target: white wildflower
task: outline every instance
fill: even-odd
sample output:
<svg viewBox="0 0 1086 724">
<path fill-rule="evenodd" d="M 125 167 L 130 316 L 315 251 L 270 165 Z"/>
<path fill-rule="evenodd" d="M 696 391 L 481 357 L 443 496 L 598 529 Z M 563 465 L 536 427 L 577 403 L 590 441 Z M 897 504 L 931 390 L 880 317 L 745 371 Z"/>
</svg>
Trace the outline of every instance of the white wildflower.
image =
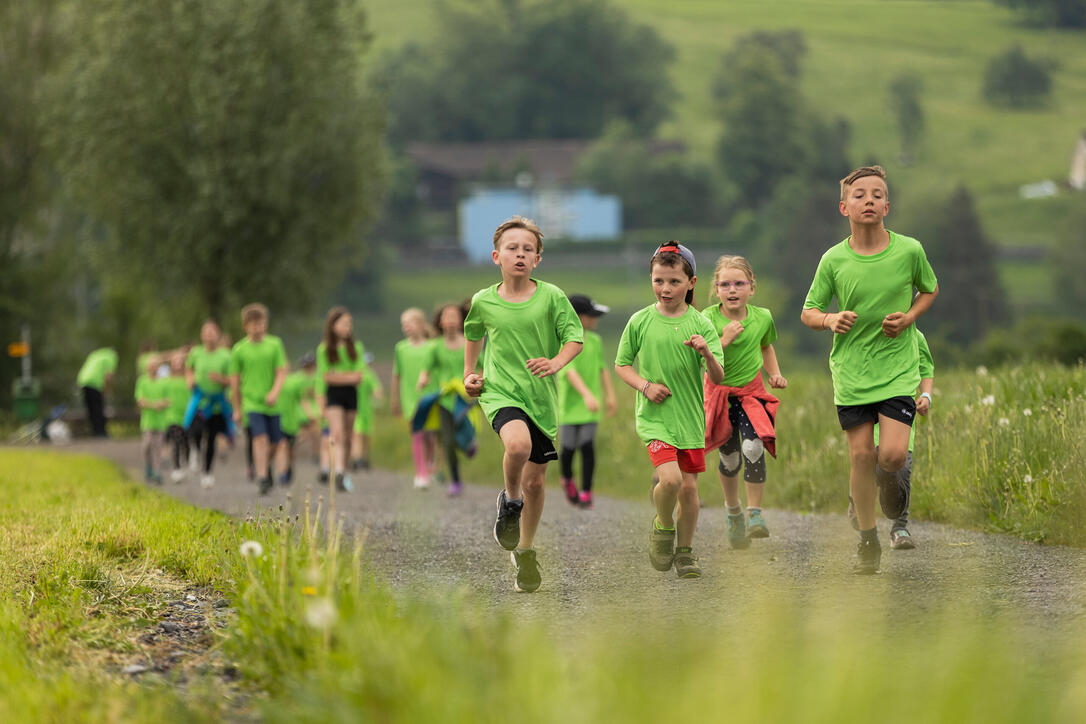
<svg viewBox="0 0 1086 724">
<path fill-rule="evenodd" d="M 263 555 L 263 549 L 261 544 L 253 539 L 242 543 L 240 547 L 240 554 L 244 557 L 259 557 Z"/>
<path fill-rule="evenodd" d="M 1033 482 L 1033 478 L 1030 474 L 1026 474 L 1023 479 L 1023 481 L 1027 484 L 1029 484 Z"/>
<path fill-rule="evenodd" d="M 1009 419 L 1005 417 L 1001 417 L 1000 419 L 999 417 L 998 424 L 1001 426 L 1008 426 L 1010 423 Z"/>
<path fill-rule="evenodd" d="M 323 630 L 330 628 L 335 621 L 337 616 L 337 612 L 334 604 L 328 597 L 320 597 L 308 602 L 305 609 L 305 621 L 310 627 Z"/>
<path fill-rule="evenodd" d="M 967 414 L 972 412 L 972 405 L 968 404 L 964 404 L 964 410 Z"/>
<path fill-rule="evenodd" d="M 1027 408 L 1023 409 L 1022 414 L 1027 417 L 1032 416 L 1032 411 L 1030 408 Z"/>
<path fill-rule="evenodd" d="M 980 403 L 986 406 L 993 406 L 995 402 L 995 396 L 991 394 L 981 398 Z"/>
<path fill-rule="evenodd" d="M 988 370 L 985 365 L 981 365 L 976 368 L 976 374 L 979 376 L 986 376 L 989 374 Z"/>
</svg>

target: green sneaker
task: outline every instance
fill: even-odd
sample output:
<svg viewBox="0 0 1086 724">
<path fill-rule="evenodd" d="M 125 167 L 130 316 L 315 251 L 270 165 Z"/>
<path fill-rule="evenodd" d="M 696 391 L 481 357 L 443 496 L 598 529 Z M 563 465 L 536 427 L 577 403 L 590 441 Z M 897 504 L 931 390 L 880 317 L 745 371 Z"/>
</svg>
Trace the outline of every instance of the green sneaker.
<svg viewBox="0 0 1086 724">
<path fill-rule="evenodd" d="M 745 549 L 749 547 L 750 543 L 747 533 L 747 529 L 744 515 L 741 511 L 739 514 L 727 514 L 727 531 L 728 541 L 732 549 Z"/>
<path fill-rule="evenodd" d="M 910 550 L 916 548 L 916 544 L 907 529 L 903 528 L 899 528 L 891 531 L 891 548 L 895 550 Z"/>
<path fill-rule="evenodd" d="M 662 530 L 657 527 L 655 518 L 654 518 L 650 535 L 650 543 L 649 554 L 650 562 L 654 569 L 661 572 L 670 570 L 673 564 L 675 556 L 674 542 L 676 533 L 675 529 L 667 530 Z"/>
<path fill-rule="evenodd" d="M 693 553 L 691 547 L 680 547 L 676 549 L 674 559 L 674 566 L 678 577 L 683 579 L 696 578 L 701 578 L 702 572 L 697 563 L 698 559 Z"/>
<path fill-rule="evenodd" d="M 534 549 L 521 550 L 515 550 L 510 553 L 511 559 L 516 568 L 516 579 L 514 587 L 515 591 L 527 593 L 534 592 L 541 586 L 541 572 L 539 564 L 536 558 L 536 553 Z"/>
<path fill-rule="evenodd" d="M 748 534 L 751 539 L 758 538 L 768 538 L 770 534 L 766 523 L 759 509 L 751 509 L 749 513 L 749 519 L 747 524 Z"/>
</svg>

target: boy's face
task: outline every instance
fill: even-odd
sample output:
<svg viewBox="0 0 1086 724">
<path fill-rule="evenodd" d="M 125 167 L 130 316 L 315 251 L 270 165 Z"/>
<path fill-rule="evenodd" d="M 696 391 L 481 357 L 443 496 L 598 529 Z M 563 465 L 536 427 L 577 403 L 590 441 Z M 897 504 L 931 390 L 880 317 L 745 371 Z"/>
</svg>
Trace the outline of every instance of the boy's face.
<svg viewBox="0 0 1086 724">
<path fill-rule="evenodd" d="M 405 337 L 415 337 L 423 334 L 425 322 L 417 315 L 403 315 L 401 318 L 401 328 Z"/>
<path fill-rule="evenodd" d="M 878 176 L 867 176 L 857 180 L 847 187 L 845 197 L 840 203 L 840 213 L 849 218 L 851 223 L 863 225 L 881 225 L 889 211 L 888 190 L 884 179 Z"/>
<path fill-rule="evenodd" d="M 591 330 L 595 330 L 598 324 L 599 318 L 598 316 L 580 314 L 578 315 L 584 329 Z"/>
<path fill-rule="evenodd" d="M 267 332 L 267 320 L 264 318 L 254 318 L 256 319 L 251 319 L 244 324 L 244 330 L 248 336 L 259 339 Z"/>
<path fill-rule="evenodd" d="M 220 331 L 217 325 L 208 322 L 201 326 L 200 338 L 204 346 L 209 347 L 215 346 L 219 341 L 220 335 Z"/>
<path fill-rule="evenodd" d="M 736 311 L 743 309 L 754 292 L 752 284 L 743 270 L 735 268 L 725 268 L 719 272 L 715 279 L 715 290 L 718 298 L 725 309 Z"/>
<path fill-rule="evenodd" d="M 693 289 L 696 281 L 696 277 L 688 277 L 681 266 L 672 266 L 660 264 L 654 264 L 651 271 L 651 279 L 653 290 L 662 311 L 677 311 L 684 306 L 687 292 Z"/>
<path fill-rule="evenodd" d="M 493 262 L 501 268 L 503 278 L 527 278 L 541 261 L 541 256 L 538 250 L 538 243 L 534 234 L 526 229 L 513 228 L 504 232 L 499 241 L 498 247 L 492 252 Z"/>
</svg>

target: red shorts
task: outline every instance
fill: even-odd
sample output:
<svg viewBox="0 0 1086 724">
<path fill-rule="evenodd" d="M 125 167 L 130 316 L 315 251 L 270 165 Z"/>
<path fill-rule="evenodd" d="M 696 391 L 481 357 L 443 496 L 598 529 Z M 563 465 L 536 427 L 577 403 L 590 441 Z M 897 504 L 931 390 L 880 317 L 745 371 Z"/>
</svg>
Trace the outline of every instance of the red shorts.
<svg viewBox="0 0 1086 724">
<path fill-rule="evenodd" d="M 662 463 L 676 461 L 681 471 L 685 473 L 700 473 L 706 471 L 704 448 L 690 449 L 679 449 L 665 442 L 655 440 L 650 442 L 647 447 L 653 467 L 659 467 Z"/>
</svg>

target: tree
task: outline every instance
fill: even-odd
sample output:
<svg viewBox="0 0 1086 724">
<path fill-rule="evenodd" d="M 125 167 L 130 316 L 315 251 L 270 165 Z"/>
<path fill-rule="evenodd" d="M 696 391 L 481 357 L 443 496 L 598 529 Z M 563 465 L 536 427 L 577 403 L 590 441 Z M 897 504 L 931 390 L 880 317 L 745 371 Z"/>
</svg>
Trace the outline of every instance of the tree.
<svg viewBox="0 0 1086 724">
<path fill-rule="evenodd" d="M 152 289 L 150 298 L 189 325 L 208 314 L 218 317 L 244 303 L 258 298 L 275 308 L 303 311 L 337 280 L 360 248 L 361 231 L 382 188 L 382 110 L 363 82 L 362 59 L 368 40 L 357 0 L 253 0 L 172 2 L 168 0 L 90 0 L 72 5 L 85 32 L 57 89 L 51 136 L 59 169 L 73 196 L 99 226 L 102 266 L 118 285 Z"/>
<path fill-rule="evenodd" d="M 1030 59 L 1017 44 L 991 59 L 986 68 L 983 87 L 984 98 L 992 105 L 1014 108 L 1036 107 L 1044 103 L 1051 92 L 1051 78 L 1047 63 Z"/>
<path fill-rule="evenodd" d="M 1026 22 L 1034 25 L 1073 28 L 1081 28 L 1086 27 L 1086 0 L 995 0 L 999 4 L 1004 5 L 1018 12 L 1024 18 Z"/>
<path fill-rule="evenodd" d="M 934 212 L 927 229 L 917 236 L 923 244 L 939 281 L 940 293 L 936 303 L 921 322 L 923 326 L 944 335 L 951 341 L 964 345 L 981 339 L 990 330 L 1007 321 L 1009 317 L 1005 291 L 999 278 L 996 264 L 997 248 L 983 232 L 972 196 L 965 186 L 959 186 Z"/>
<path fill-rule="evenodd" d="M 590 0 L 489 0 L 481 3 L 447 2 L 438 7 L 440 34 L 428 42 L 409 44 L 385 64 L 382 74 L 389 99 L 390 127 L 395 140 L 466 141 L 537 138 L 594 138 L 613 120 L 625 120 L 641 135 L 649 135 L 668 114 L 668 103 L 673 95 L 666 71 L 674 52 L 651 28 L 634 24 L 612 4 Z"/>
<path fill-rule="evenodd" d="M 925 117 L 920 97 L 923 89 L 923 82 L 918 76 L 907 73 L 896 77 L 890 82 L 888 90 L 889 104 L 896 118 L 901 140 L 901 149 L 900 156 L 904 163 L 909 163 L 914 157 L 925 130 Z"/>
</svg>

